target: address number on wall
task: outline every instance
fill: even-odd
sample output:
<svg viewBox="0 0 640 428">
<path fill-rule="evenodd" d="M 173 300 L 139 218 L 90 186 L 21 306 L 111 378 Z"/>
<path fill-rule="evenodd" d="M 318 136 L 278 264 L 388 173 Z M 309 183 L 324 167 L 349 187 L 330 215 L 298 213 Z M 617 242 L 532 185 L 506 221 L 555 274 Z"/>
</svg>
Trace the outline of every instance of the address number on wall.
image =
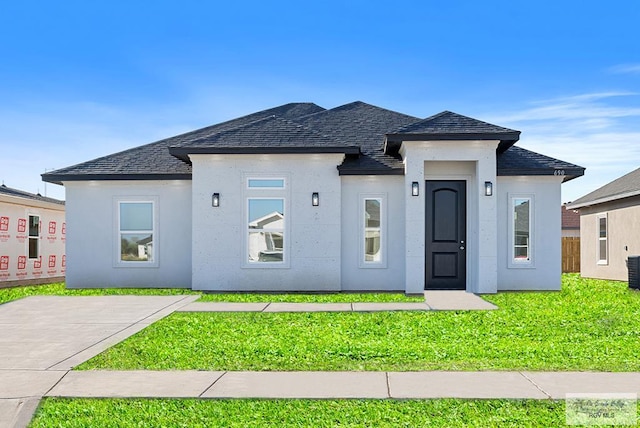
<svg viewBox="0 0 640 428">
<path fill-rule="evenodd" d="M 558 169 L 554 171 L 554 175 L 557 176 L 564 176 L 565 174 L 565 170 L 559 169 Z"/>
</svg>

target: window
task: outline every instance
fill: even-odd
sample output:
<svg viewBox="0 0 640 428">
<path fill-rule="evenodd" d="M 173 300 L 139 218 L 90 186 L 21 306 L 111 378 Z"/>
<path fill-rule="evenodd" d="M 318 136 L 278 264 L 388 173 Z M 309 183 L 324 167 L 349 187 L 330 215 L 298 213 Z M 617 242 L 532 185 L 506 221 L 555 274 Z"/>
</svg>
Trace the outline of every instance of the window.
<svg viewBox="0 0 640 428">
<path fill-rule="evenodd" d="M 248 188 L 265 189 L 283 189 L 285 186 L 285 180 L 282 178 L 275 178 L 271 179 L 249 178 L 247 181 Z"/>
<path fill-rule="evenodd" d="M 40 254 L 39 253 L 40 229 L 40 220 L 39 216 L 33 215 L 29 215 L 28 218 L 29 223 L 28 224 L 29 227 L 28 232 L 28 255 L 29 259 L 38 259 Z"/>
<path fill-rule="evenodd" d="M 245 255 L 242 264 L 242 268 L 274 268 L 278 269 L 290 267 L 289 252 L 289 211 L 288 199 L 289 193 L 288 184 L 290 177 L 288 173 L 260 173 L 250 172 L 243 174 L 245 206 L 244 210 L 245 232 L 243 250 Z"/>
<path fill-rule="evenodd" d="M 598 216 L 598 264 L 608 264 L 608 257 L 607 253 L 608 245 L 607 243 L 608 239 L 608 219 L 606 215 Z"/>
<path fill-rule="evenodd" d="M 248 198 L 248 263 L 283 263 L 285 259 L 285 211 L 284 207 L 285 203 L 284 199 L 280 198 Z"/>
<path fill-rule="evenodd" d="M 533 196 L 512 196 L 510 199 L 510 225 L 509 229 L 510 243 L 510 260 L 509 267 L 533 267 L 533 212 Z"/>
<path fill-rule="evenodd" d="M 364 232 L 364 249 L 365 262 L 381 262 L 381 199 L 365 199 Z"/>
<path fill-rule="evenodd" d="M 119 261 L 126 263 L 132 262 L 147 263 L 155 262 L 154 244 L 154 203 L 149 201 L 141 202 L 119 202 L 118 210 L 119 226 Z"/>
<path fill-rule="evenodd" d="M 383 195 L 363 195 L 361 201 L 361 211 L 360 209 L 361 222 L 360 267 L 367 268 L 381 268 L 386 267 L 386 259 L 385 255 L 386 251 L 385 245 L 386 239 L 385 235 L 386 225 L 384 199 Z"/>
</svg>

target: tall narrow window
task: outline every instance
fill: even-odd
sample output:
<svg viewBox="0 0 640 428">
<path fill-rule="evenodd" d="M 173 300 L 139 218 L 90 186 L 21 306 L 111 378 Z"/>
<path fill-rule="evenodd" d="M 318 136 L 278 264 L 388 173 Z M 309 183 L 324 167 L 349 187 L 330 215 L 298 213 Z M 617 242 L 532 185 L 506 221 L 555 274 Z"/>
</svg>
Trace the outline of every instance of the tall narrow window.
<svg viewBox="0 0 640 428">
<path fill-rule="evenodd" d="M 364 201 L 363 223 L 364 229 L 364 263 L 381 263 L 383 259 L 382 230 L 382 198 L 365 198 Z"/>
<path fill-rule="evenodd" d="M 153 202 L 119 202 L 119 245 L 120 249 L 119 253 L 121 262 L 153 262 L 155 258 L 154 251 L 154 206 Z"/>
<path fill-rule="evenodd" d="M 285 204 L 285 200 L 281 198 L 248 198 L 248 263 L 283 263 L 285 260 Z"/>
<path fill-rule="evenodd" d="M 607 264 L 608 260 L 608 256 L 607 252 L 608 246 L 608 219 L 606 215 L 598 217 L 598 264 Z"/>
<path fill-rule="evenodd" d="M 28 255 L 29 259 L 38 259 L 40 254 L 39 253 L 40 229 L 40 220 L 39 216 L 29 215 L 28 246 Z"/>
<path fill-rule="evenodd" d="M 534 268 L 534 250 L 533 246 L 534 240 L 534 195 L 513 195 L 509 197 L 510 204 L 509 223 L 509 268 Z"/>
</svg>

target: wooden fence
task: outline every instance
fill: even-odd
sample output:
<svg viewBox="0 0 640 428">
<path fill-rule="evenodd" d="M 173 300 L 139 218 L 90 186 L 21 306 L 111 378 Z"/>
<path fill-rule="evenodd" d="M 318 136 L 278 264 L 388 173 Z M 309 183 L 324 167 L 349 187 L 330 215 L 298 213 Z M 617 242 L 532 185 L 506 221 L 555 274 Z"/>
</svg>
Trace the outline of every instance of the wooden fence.
<svg viewBox="0 0 640 428">
<path fill-rule="evenodd" d="M 562 273 L 580 272 L 580 237 L 562 237 Z"/>
</svg>

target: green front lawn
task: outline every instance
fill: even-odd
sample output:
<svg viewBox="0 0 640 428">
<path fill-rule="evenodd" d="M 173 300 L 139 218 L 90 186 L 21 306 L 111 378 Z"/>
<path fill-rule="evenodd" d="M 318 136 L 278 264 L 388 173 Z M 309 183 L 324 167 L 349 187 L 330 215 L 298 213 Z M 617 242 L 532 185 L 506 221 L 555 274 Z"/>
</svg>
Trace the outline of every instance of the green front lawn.
<svg viewBox="0 0 640 428">
<path fill-rule="evenodd" d="M 45 398 L 29 427 L 131 427 L 308 427 L 415 427 L 419 426 L 440 427 L 544 427 L 563 426 L 565 422 L 565 405 L 563 401 L 507 400 L 458 400 L 452 399 L 428 400 L 215 400 L 113 399 L 73 399 Z"/>
<path fill-rule="evenodd" d="M 66 289 L 64 283 L 53 283 L 44 285 L 7 288 L 0 288 L 0 304 L 25 297 L 37 295 L 84 296 L 129 295 L 188 295 L 201 294 L 199 301 L 210 302 L 307 302 L 330 303 L 371 302 L 417 302 L 424 301 L 424 296 L 406 296 L 402 293 L 315 293 L 311 294 L 297 293 L 209 293 L 184 289 L 114 288 L 80 289 Z"/>
<path fill-rule="evenodd" d="M 0 288 L 0 304 L 25 297 L 41 295 L 76 296 L 94 296 L 117 295 L 166 295 L 201 294 L 187 289 L 144 289 L 116 288 L 94 289 L 66 289 L 64 283 L 53 283 L 42 285 L 5 288 Z"/>
<path fill-rule="evenodd" d="M 486 298 L 501 308 L 495 311 L 334 313 L 174 313 L 77 368 L 82 369 L 146 369 L 159 370 L 182 369 L 217 370 L 369 370 L 392 371 L 423 370 L 565 370 L 640 371 L 640 293 L 628 290 L 626 283 L 583 279 L 576 275 L 565 275 L 562 292 L 545 292 L 500 293 Z"/>
</svg>

